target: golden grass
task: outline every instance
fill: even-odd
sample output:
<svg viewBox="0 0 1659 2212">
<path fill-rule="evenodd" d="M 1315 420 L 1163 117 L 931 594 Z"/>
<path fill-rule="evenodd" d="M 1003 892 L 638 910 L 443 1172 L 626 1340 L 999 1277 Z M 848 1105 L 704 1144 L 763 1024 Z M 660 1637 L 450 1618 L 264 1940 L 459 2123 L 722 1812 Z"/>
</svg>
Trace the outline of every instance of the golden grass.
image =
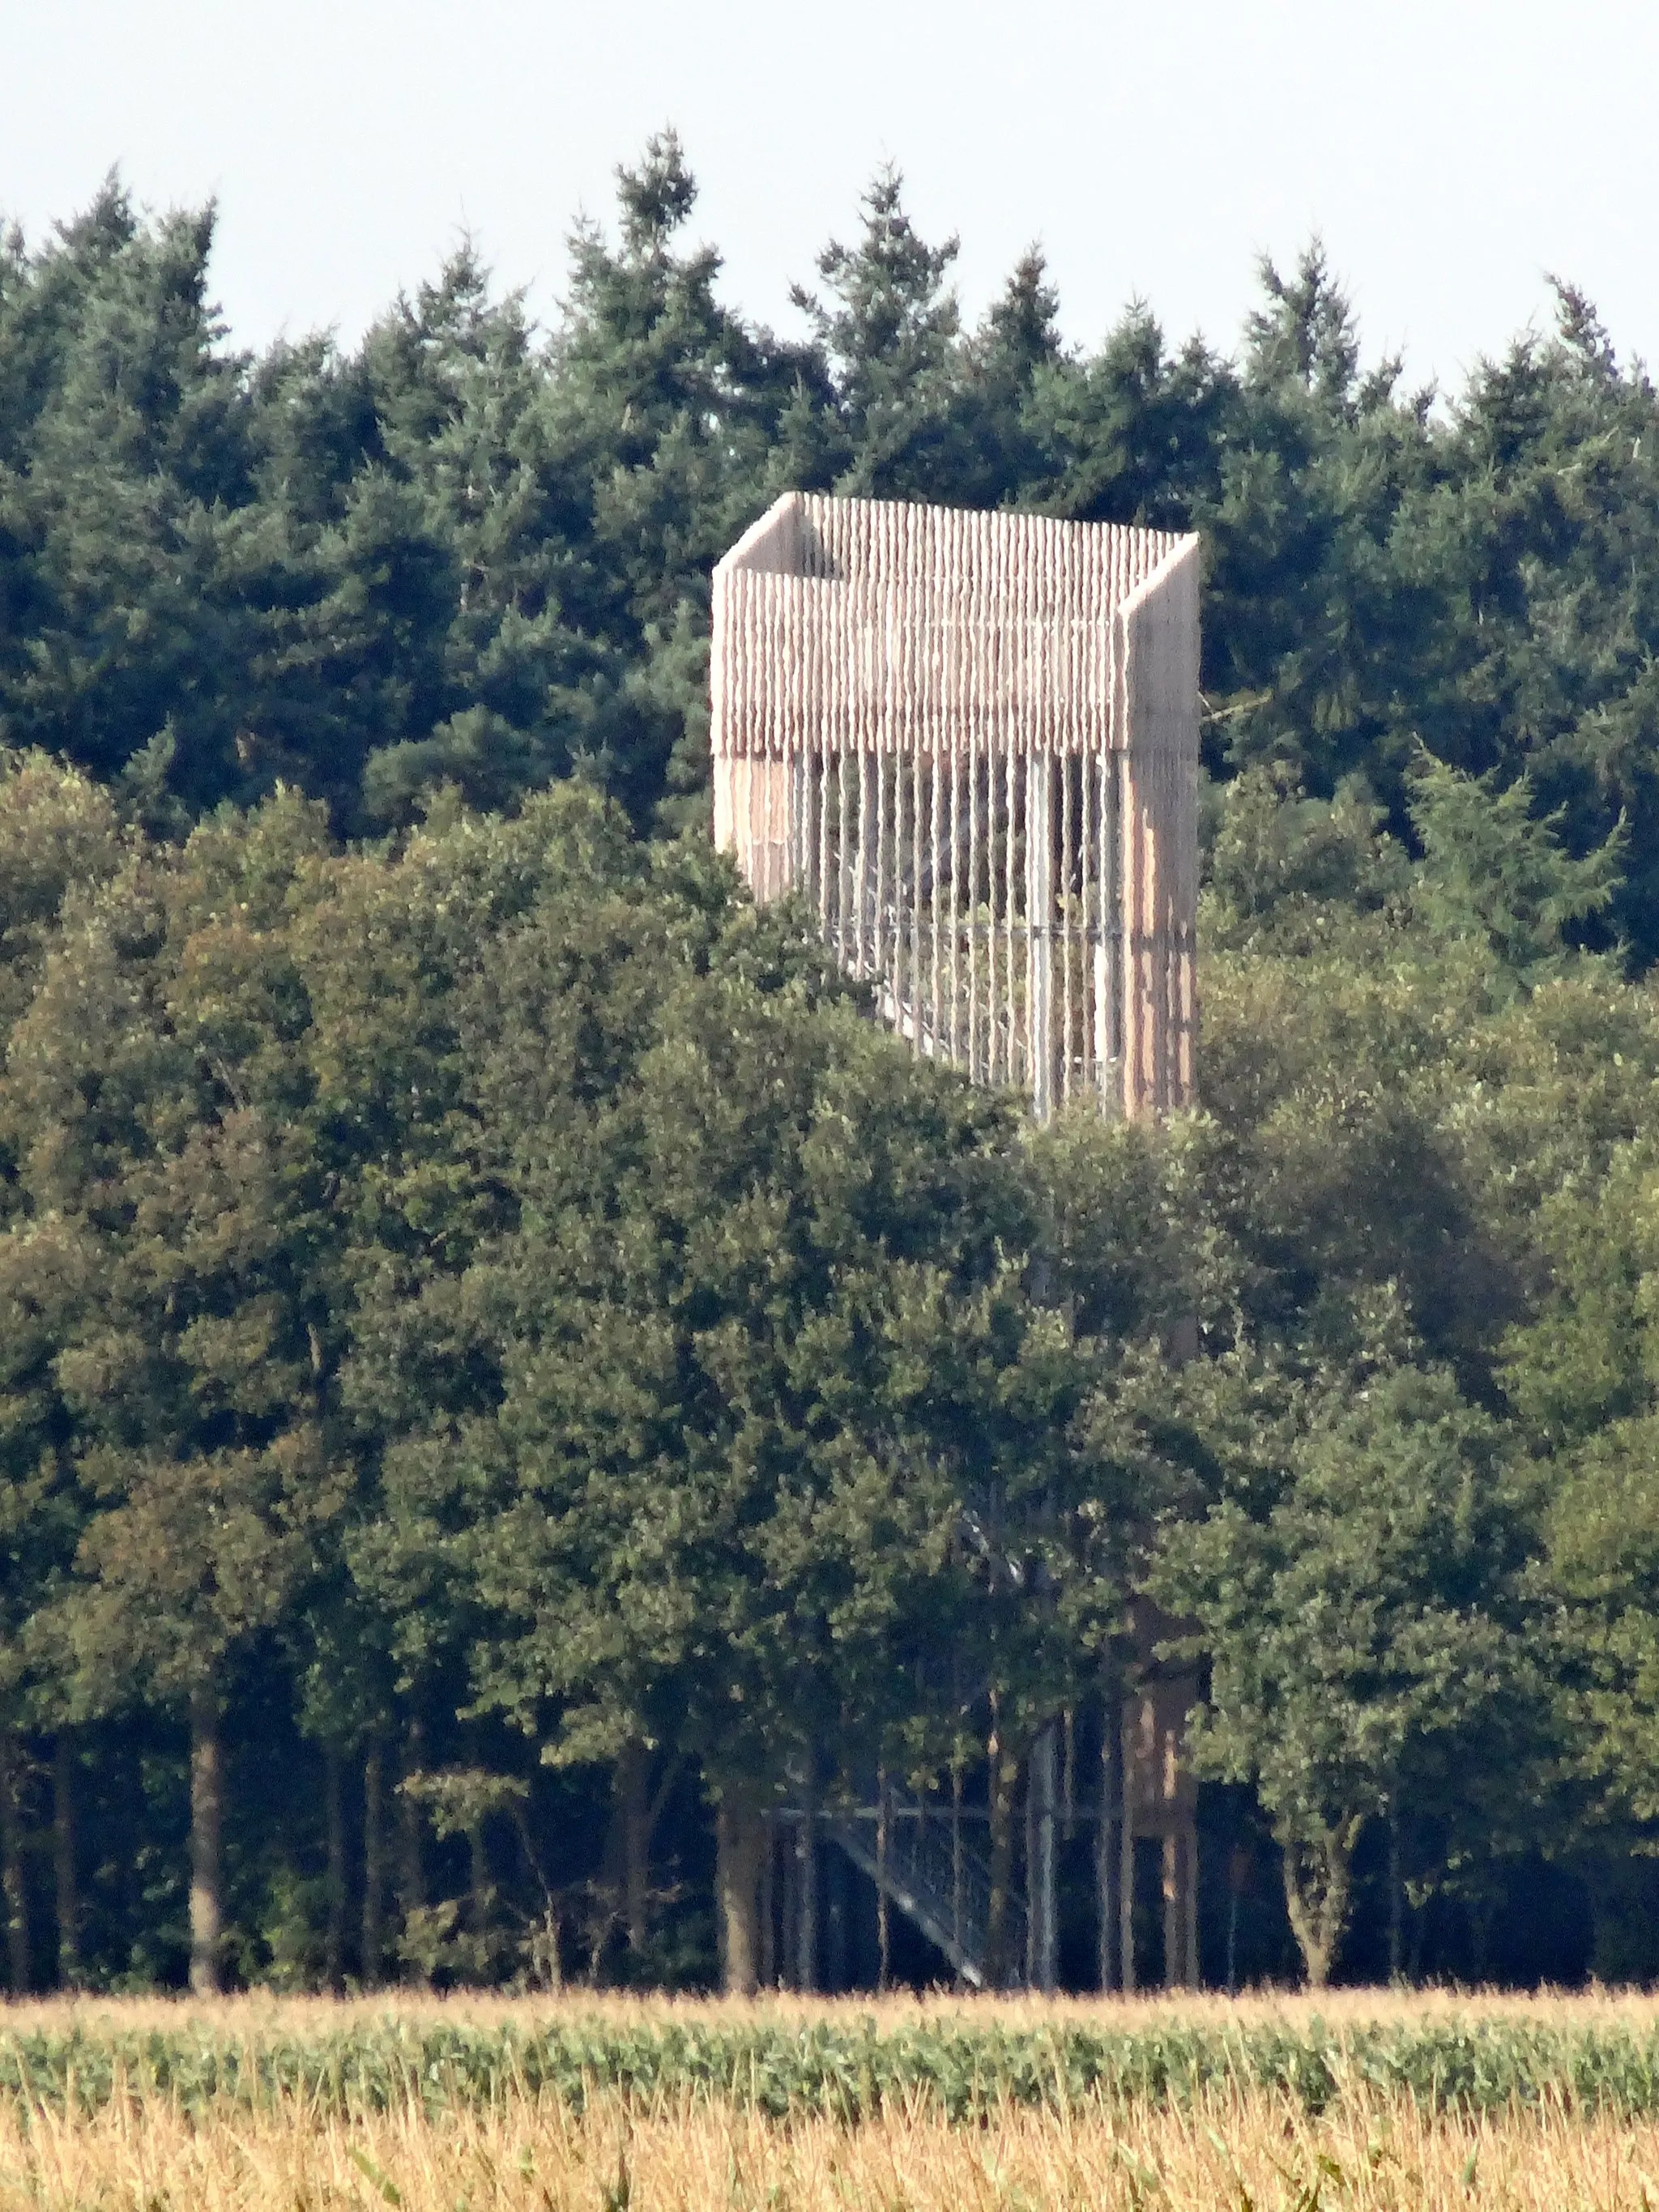
<svg viewBox="0 0 1659 2212">
<path fill-rule="evenodd" d="M 1659 2203 L 1659 2124 L 1573 2119 L 1558 2112 L 1468 2122 L 1427 2117 L 1414 2103 L 1355 2097 L 1315 2122 L 1280 2100 L 1238 2096 L 1211 2099 L 1193 2111 L 1006 2112 L 982 2129 L 957 2128 L 919 2108 L 851 2130 L 819 2118 L 782 2125 L 750 2112 L 669 2107 L 646 2112 L 602 2099 L 579 2119 L 557 2103 L 470 2110 L 435 2124 L 414 2110 L 351 2124 L 290 2108 L 195 2124 L 177 2110 L 117 2104 L 78 2125 L 41 2113 L 0 2117 L 0 2212 L 325 2212 L 325 2208 L 399 2206 L 407 2212 L 1109 2212 L 1109 2208 L 1246 2212 L 1439 2212 L 1439 2208 L 1550 2212 L 1577 2207 L 1648 2212 Z"/>
<path fill-rule="evenodd" d="M 350 2119 L 292 2100 L 258 2112 L 232 2106 L 195 2118 L 161 2099 L 119 2097 L 88 2118 L 12 2106 L 0 2112 L 0 2212 L 375 2212 L 387 2203 L 411 2212 L 1438 2212 L 1438 2208 L 1659 2212 L 1659 2121 L 1571 2112 L 1549 2101 L 1528 2112 L 1474 2117 L 1432 2112 L 1417 2100 L 1353 2089 L 1317 2117 L 1269 2092 L 1217 2091 L 1184 2110 L 1166 2103 L 997 2110 L 984 2127 L 955 2125 L 922 2100 L 852 2128 L 818 2116 L 781 2122 L 708 2100 L 596 2096 L 580 2114 L 554 2098 L 512 2097 L 432 2118 L 416 2106 Z M 1450 1992 L 1405 1995 L 1371 1990 L 1325 1996 L 1182 1996 L 1122 2002 L 888 1998 L 832 2002 L 770 1998 L 758 2006 L 601 1995 L 531 2001 L 485 1995 L 330 2000 L 246 1996 L 209 2004 L 169 1998 L 40 2000 L 0 2008 L 0 2031 L 177 2028 L 198 2021 L 227 2039 L 332 2031 L 388 2015 L 488 2025 L 577 2020 L 872 2018 L 888 2031 L 927 2020 L 1033 2026 L 1060 2017 L 1121 2027 L 1229 2020 L 1339 2026 L 1437 2018 L 1650 2028 L 1659 2022 L 1659 2000 L 1621 1993 L 1528 1997 Z"/>
<path fill-rule="evenodd" d="M 1232 1997 L 1210 1991 L 1109 1998 L 964 1996 L 948 1991 L 827 1998 L 770 1994 L 748 2000 L 576 1990 L 557 1996 L 528 1996 L 486 1991 L 422 1993 L 401 1990 L 348 1997 L 278 1996 L 260 1990 L 210 2001 L 166 1993 L 132 1997 L 94 1994 L 0 2001 L 0 2035 L 97 2026 L 118 2031 L 174 2030 L 198 2021 L 229 2039 L 346 2030 L 356 2023 L 386 2020 L 526 2027 L 602 2020 L 642 2027 L 669 2021 L 738 2025 L 759 2021 L 873 2023 L 884 2033 L 925 2023 L 1027 2028 L 1070 2023 L 1109 2030 L 1134 2031 L 1181 2023 L 1216 2027 L 1271 2022 L 1302 2030 L 1316 2019 L 1337 2030 L 1364 2025 L 1459 2021 L 1545 2024 L 1555 2028 L 1659 2030 L 1659 1992 L 1619 1989 L 1526 1993 L 1452 1988 L 1402 1990 L 1372 1986 L 1309 1993 L 1262 1990 Z"/>
</svg>

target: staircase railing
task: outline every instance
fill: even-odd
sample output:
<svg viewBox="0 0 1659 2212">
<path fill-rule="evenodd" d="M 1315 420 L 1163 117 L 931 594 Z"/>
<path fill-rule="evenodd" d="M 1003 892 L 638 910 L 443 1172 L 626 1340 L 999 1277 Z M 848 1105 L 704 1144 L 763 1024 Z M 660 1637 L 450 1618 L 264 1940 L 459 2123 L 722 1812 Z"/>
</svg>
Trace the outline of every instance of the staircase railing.
<svg viewBox="0 0 1659 2212">
<path fill-rule="evenodd" d="M 993 1883 L 990 1868 L 966 1843 L 950 1814 L 890 1785 L 884 1853 L 878 1841 L 878 1808 L 868 1807 L 827 1815 L 825 1826 L 835 1841 L 947 1959 L 972 1988 L 989 1986 L 989 1945 Z M 1011 1883 L 1005 1895 L 1002 1986 L 1019 1986 L 1024 1978 L 1027 1911 L 1024 1899 Z"/>
</svg>

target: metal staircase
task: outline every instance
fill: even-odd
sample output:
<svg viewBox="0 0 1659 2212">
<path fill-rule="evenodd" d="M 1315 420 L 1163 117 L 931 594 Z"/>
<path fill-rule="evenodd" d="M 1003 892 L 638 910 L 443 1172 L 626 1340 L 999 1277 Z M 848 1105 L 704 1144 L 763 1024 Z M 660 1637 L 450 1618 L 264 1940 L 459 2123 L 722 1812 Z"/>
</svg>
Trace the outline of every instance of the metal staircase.
<svg viewBox="0 0 1659 2212">
<path fill-rule="evenodd" d="M 962 1841 L 959 1823 L 953 1833 L 950 1815 L 899 1790 L 889 1787 L 886 1851 L 878 1846 L 878 1814 L 873 1807 L 826 1816 L 827 1833 L 948 1960 L 971 1988 L 988 1986 L 988 1960 L 992 1883 L 989 1867 Z M 1005 1987 L 1023 1985 L 1027 1952 L 1026 1901 L 1011 1885 L 1006 1900 L 1004 1936 Z"/>
</svg>

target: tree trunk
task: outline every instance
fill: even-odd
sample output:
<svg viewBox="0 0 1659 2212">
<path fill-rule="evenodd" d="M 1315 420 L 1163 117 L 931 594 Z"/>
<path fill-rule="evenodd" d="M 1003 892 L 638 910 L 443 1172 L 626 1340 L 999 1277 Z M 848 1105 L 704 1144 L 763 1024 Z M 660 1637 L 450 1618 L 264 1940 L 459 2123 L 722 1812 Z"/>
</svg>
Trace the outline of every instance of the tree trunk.
<svg viewBox="0 0 1659 2212">
<path fill-rule="evenodd" d="M 959 1960 L 963 1952 L 964 1887 L 964 1861 L 963 1829 L 963 1767 L 960 1752 L 953 1753 L 951 1767 L 951 1926 L 954 1942 Z M 957 1977 L 957 1987 L 964 1985 L 959 1962 Z"/>
<path fill-rule="evenodd" d="M 774 1984 L 775 1961 L 775 1940 L 774 1884 L 775 1868 L 775 1832 L 769 1816 L 763 1813 L 759 1860 L 757 1974 L 759 1987 L 769 1988 Z"/>
<path fill-rule="evenodd" d="M 649 1942 L 650 1844 L 653 1824 L 653 1808 L 649 1790 L 649 1755 L 644 1746 L 632 1741 L 624 1747 L 617 1762 L 613 1782 L 622 1844 L 623 1917 L 629 1948 L 637 1957 L 644 1953 Z"/>
<path fill-rule="evenodd" d="M 469 1856 L 469 1929 L 474 1940 L 474 1974 L 480 1982 L 487 1978 L 489 1969 L 490 1935 L 493 1915 L 494 1893 L 489 1879 L 487 1842 L 483 1820 L 481 1817 L 469 1822 L 466 1832 Z"/>
<path fill-rule="evenodd" d="M 1109 1655 L 1103 1669 L 1100 1802 L 1095 1842 L 1097 1979 L 1103 1995 L 1122 1986 L 1117 1960 L 1119 1923 L 1116 1883 L 1120 1859 L 1119 1826 L 1124 1810 L 1121 1782 L 1121 1697 L 1115 1666 Z"/>
<path fill-rule="evenodd" d="M 796 1958 L 794 1963 L 796 1989 L 804 1995 L 815 1992 L 817 1984 L 817 1888 L 816 1765 L 809 1747 L 802 1790 L 802 1817 L 796 1828 L 798 1912 Z"/>
<path fill-rule="evenodd" d="M 399 1856 L 398 1903 L 405 1929 L 426 1905 L 421 1816 L 418 1801 L 407 1792 L 400 1790 L 398 1830 Z M 410 1722 L 405 1753 L 405 1779 L 421 1771 L 423 1761 L 424 1734 L 422 1723 L 416 1717 Z M 424 1984 L 429 1978 L 410 1961 L 410 1971 L 417 1982 Z"/>
<path fill-rule="evenodd" d="M 1390 1984 L 1398 1986 L 1403 1979 L 1404 1954 L 1403 1916 L 1404 1899 L 1400 1822 L 1397 1810 L 1391 1806 L 1389 1817 L 1388 1850 L 1389 1917 L 1389 1954 Z"/>
<path fill-rule="evenodd" d="M 191 1690 L 189 1704 L 190 1738 L 190 1988 L 198 1996 L 216 1995 L 222 1988 L 223 1924 L 222 1868 L 223 1773 L 220 1705 L 216 1688 L 202 1683 Z"/>
<path fill-rule="evenodd" d="M 53 1863 L 57 1936 L 58 1987 L 67 1990 L 79 1987 L 82 1978 L 79 1942 L 80 1913 L 78 1891 L 75 1784 L 75 1742 L 70 1730 L 60 1728 L 55 1740 L 53 1757 Z"/>
<path fill-rule="evenodd" d="M 1027 1909 L 1024 1969 L 1026 1988 L 1038 1988 L 1037 1949 L 1040 1939 L 1041 1911 L 1036 1827 L 1037 1778 L 1036 1771 L 1038 1747 L 1034 1744 L 1026 1761 L 1024 1828 L 1024 1863 Z"/>
<path fill-rule="evenodd" d="M 30 1976 L 31 1935 L 23 1855 L 21 1758 L 17 1737 L 9 1728 L 0 1727 L 0 1899 L 5 1918 L 9 1990 L 15 1997 L 27 1994 Z"/>
<path fill-rule="evenodd" d="M 1351 1816 L 1296 1840 L 1280 1838 L 1285 1892 L 1288 1917 L 1303 1956 L 1310 1987 L 1320 1990 L 1328 1986 L 1346 1925 L 1351 1899 L 1352 1855 L 1364 1820 Z"/>
<path fill-rule="evenodd" d="M 878 1993 L 887 1994 L 890 1981 L 890 1911 L 887 1884 L 890 1833 L 890 1796 L 885 1768 L 878 1769 L 877 1822 Z"/>
<path fill-rule="evenodd" d="M 766 1825 L 759 1808 L 744 1799 L 729 1796 L 721 1799 L 716 1818 L 716 1883 L 722 1989 L 727 1995 L 751 1996 L 758 1988 L 761 1966 L 760 1886 L 767 1837 Z"/>
<path fill-rule="evenodd" d="M 326 1916 L 325 1946 L 325 1979 L 329 1989 L 337 1993 L 343 1989 L 347 1890 L 346 1843 L 343 1758 L 337 1747 L 331 1743 L 325 1746 L 325 1795 L 326 1863 L 325 1878 Z"/>
<path fill-rule="evenodd" d="M 1143 1781 L 1137 1765 L 1137 1698 L 1125 1694 L 1120 1677 L 1118 1706 L 1120 1817 L 1118 1822 L 1117 1891 L 1119 1986 L 1125 1996 L 1136 1993 L 1140 1965 L 1137 1958 L 1135 1917 L 1137 1859 L 1136 1816 Z"/>
<path fill-rule="evenodd" d="M 377 1987 L 381 1975 L 383 1940 L 382 1914 L 385 1877 L 384 1857 L 383 1752 L 378 1734 L 369 1738 L 363 1765 L 364 1821 L 364 1853 L 361 1972 L 365 1987 Z"/>
<path fill-rule="evenodd" d="M 1006 1985 L 1010 1964 L 1007 1954 L 1008 1908 L 1013 1864 L 1013 1794 L 1018 1764 L 1008 1753 L 1002 1738 L 999 1701 L 993 1696 L 992 1723 L 988 1745 L 988 1774 L 990 1875 L 986 1952 L 986 1985 L 994 1990 Z"/>
<path fill-rule="evenodd" d="M 1057 1947 L 1055 1832 L 1054 1797 L 1055 1794 L 1056 1732 L 1052 1722 L 1041 1731 L 1032 1747 L 1028 1763 L 1028 1979 L 1031 1986 L 1048 1995 L 1056 1987 Z"/>
<path fill-rule="evenodd" d="M 793 1909 L 793 1851 L 784 1851 L 781 1825 L 770 1812 L 767 1816 L 768 1834 L 762 1896 L 763 1987 L 781 1988 L 787 1986 L 791 1955 L 792 1913 Z"/>
<path fill-rule="evenodd" d="M 826 1856 L 824 1869 L 825 1895 L 824 1962 L 826 1993 L 834 1994 L 845 1990 L 849 1984 L 848 1936 L 848 1903 L 849 1869 L 843 1853 L 834 1850 Z"/>
<path fill-rule="evenodd" d="M 1166 1990 L 1196 1986 L 1198 1978 L 1195 1905 L 1196 1838 L 1191 1820 L 1181 1820 L 1162 1838 L 1162 1880 L 1164 1917 L 1164 1984 Z"/>
<path fill-rule="evenodd" d="M 637 1959 L 647 1949 L 651 1936 L 652 1907 L 651 1855 L 653 1838 L 683 1769 L 682 1757 L 672 1754 L 662 1760 L 654 1791 L 650 1787 L 650 1753 L 644 1745 L 633 1741 L 622 1748 L 612 1771 L 611 1817 L 605 1856 L 605 1877 L 618 1898 L 629 1950 Z"/>
<path fill-rule="evenodd" d="M 483 1819 L 476 1819 L 468 1822 L 466 1830 L 469 1859 L 469 1919 L 472 1932 L 482 1940 L 487 1935 L 490 1912 L 490 1890 L 486 1838 Z"/>
</svg>

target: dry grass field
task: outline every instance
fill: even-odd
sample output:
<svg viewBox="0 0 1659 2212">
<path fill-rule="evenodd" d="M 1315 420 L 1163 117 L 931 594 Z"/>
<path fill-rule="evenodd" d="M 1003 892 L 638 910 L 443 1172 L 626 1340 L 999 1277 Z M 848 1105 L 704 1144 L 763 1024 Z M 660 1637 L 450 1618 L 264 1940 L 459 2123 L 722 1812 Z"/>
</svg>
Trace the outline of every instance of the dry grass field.
<svg viewBox="0 0 1659 2212">
<path fill-rule="evenodd" d="M 1659 2212 L 1659 2117 L 1619 2117 L 1546 2094 L 1526 2108 L 1459 2113 L 1339 2077 L 1338 2092 L 1316 2115 L 1287 2094 L 1222 2086 L 1190 2099 L 1053 2100 L 1037 2108 L 1005 2101 L 970 2124 L 955 2124 L 921 2094 L 853 2125 L 817 2113 L 776 2118 L 718 2097 L 677 2092 L 642 2098 L 599 2089 L 579 2110 L 558 2096 L 514 2092 L 437 2112 L 416 2099 L 347 2116 L 303 2094 L 252 2107 L 229 2100 L 205 2108 L 128 2086 L 88 2114 L 15 2093 L 0 2104 L 0 2212 L 310 2212 L 390 2205 L 416 2212 L 1107 2212 L 1107 2208 L 1242 2212 L 1415 2212 L 1415 2208 L 1626 2208 Z M 0 2010 L 0 2046 L 30 2036 L 183 2036 L 241 2045 L 386 2031 L 387 2023 L 538 2028 L 561 2020 L 648 2031 L 668 2024 L 874 2025 L 884 2035 L 931 2027 L 1042 2031 L 1059 2022 L 1135 2033 L 1252 2024 L 1304 2034 L 1316 2020 L 1340 2035 L 1376 2023 L 1506 2033 L 1512 2028 L 1652 2039 L 1659 2033 L 1659 2002 L 1614 1995 L 1536 1998 L 1346 1992 L 1322 1999 L 1208 1997 L 1111 2004 L 892 2000 L 834 2004 L 777 1999 L 753 2007 L 617 1998 L 280 2000 L 246 1997 L 210 2007 L 161 1999 L 29 2003 Z"/>
<path fill-rule="evenodd" d="M 1261 2097 L 1214 2100 L 1190 2112 L 1010 2112 L 985 2129 L 960 2129 L 924 2112 L 900 2112 L 851 2130 L 824 2120 L 779 2124 L 755 2114 L 711 2110 L 633 2112 L 607 2100 L 575 2121 L 558 2105 L 466 2112 L 440 2125 L 410 2112 L 349 2123 L 319 2119 L 301 2108 L 196 2124 L 177 2110 L 114 2107 L 81 2124 L 13 2113 L 0 2126 L 0 2203 L 7 2212 L 321 2212 L 324 2207 L 403 2206 L 409 2212 L 529 2208 L 552 2212 L 1102 2212 L 1109 2206 L 1190 2209 L 1389 2208 L 1647 2208 L 1659 2203 L 1659 2126 L 1543 2115 L 1465 2122 L 1426 2118 L 1413 2102 L 1361 2100 L 1316 2120 Z"/>
<path fill-rule="evenodd" d="M 929 2024 L 1039 2029 L 1066 2022 L 1133 2032 L 1174 2023 L 1213 2026 L 1273 2021 L 1299 2030 L 1316 2019 L 1338 2028 L 1360 2023 L 1443 2021 L 1570 2025 L 1589 2029 L 1618 2026 L 1659 2033 L 1659 1992 L 1618 1990 L 1528 1994 L 1449 1988 L 1398 1990 L 1373 1987 L 1308 1993 L 1258 1990 L 1231 1997 L 1216 1990 L 1121 1998 L 957 1996 L 951 1992 L 807 1998 L 781 1992 L 746 2000 L 578 1990 L 556 1997 L 469 1990 L 441 1994 L 399 1990 L 341 1998 L 253 1992 L 206 2002 L 184 1996 L 0 1998 L 0 2037 L 68 2026 L 169 2031 L 195 2021 L 227 2038 L 327 2032 L 396 2020 L 495 2026 L 573 2021 L 648 2026 L 667 2022 L 872 2023 L 883 2033 Z"/>
</svg>

